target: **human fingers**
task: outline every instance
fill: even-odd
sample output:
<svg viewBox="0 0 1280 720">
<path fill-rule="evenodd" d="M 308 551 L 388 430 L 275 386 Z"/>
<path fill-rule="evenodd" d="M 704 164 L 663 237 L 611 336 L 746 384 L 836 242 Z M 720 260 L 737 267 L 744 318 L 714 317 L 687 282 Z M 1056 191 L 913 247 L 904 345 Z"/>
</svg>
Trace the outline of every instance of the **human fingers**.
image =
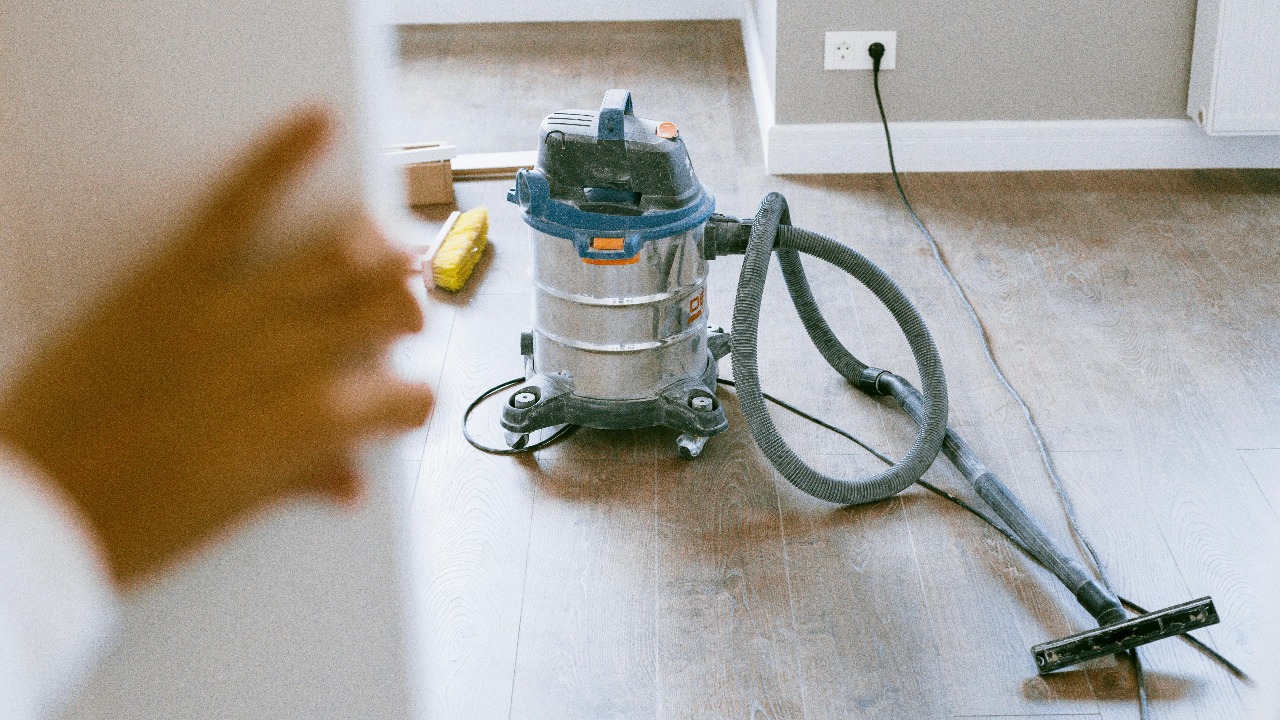
<svg viewBox="0 0 1280 720">
<path fill-rule="evenodd" d="M 293 279 L 281 281 L 271 292 L 287 307 L 298 308 L 300 316 L 313 317 L 330 314 L 338 314 L 376 304 L 386 304 L 387 300 L 397 300 L 400 307 L 413 313 L 400 315 L 406 324 L 401 330 L 414 333 L 420 329 L 420 314 L 408 283 L 414 271 L 408 261 L 400 253 L 380 257 L 376 265 L 355 269 L 334 270 L 310 282 Z"/>
<path fill-rule="evenodd" d="M 359 466 L 359 462 L 352 449 L 343 449 L 326 460 L 303 480 L 302 492 L 315 494 L 347 507 L 352 507 L 358 504 L 364 493 L 365 480 Z"/>
<path fill-rule="evenodd" d="M 391 244 L 368 216 L 361 212 L 354 216 L 335 221 L 308 241 L 299 252 L 276 263 L 261 277 L 251 281 L 263 284 L 265 293 L 289 303 L 318 310 L 361 302 L 362 298 L 380 295 L 391 288 L 402 288 L 410 276 L 415 273 L 414 258 L 410 253 Z"/>
<path fill-rule="evenodd" d="M 351 354 L 373 356 L 384 353 L 390 345 L 403 336 L 420 331 L 424 325 L 423 313 L 417 301 L 406 289 L 391 288 L 375 296 L 364 296 L 359 303 L 353 303 L 329 313 L 319 314 L 302 321 L 310 325 L 318 348 L 324 348 L 333 357 L 339 358 Z"/>
<path fill-rule="evenodd" d="M 397 339 L 422 324 L 421 311 L 415 299 L 406 291 L 391 294 L 377 303 L 309 316 L 279 310 L 256 313 L 260 320 L 234 321 L 237 326 L 250 329 L 233 331 L 211 330 L 220 337 L 234 337 L 234 343 L 216 342 L 223 350 L 209 361 L 204 375 L 224 384 L 270 388 L 299 386 L 316 382 L 331 383 L 334 378 L 374 363 L 385 363 L 389 349 Z"/>
<path fill-rule="evenodd" d="M 408 288 L 406 279 L 393 279 L 381 283 L 365 282 L 359 290 L 341 294 L 340 299 L 311 299 L 305 308 L 287 308 L 285 303 L 263 306 L 258 313 L 262 320 L 253 322 L 256 345 L 265 360 L 281 367 L 284 372 L 333 372 L 334 367 L 348 367 L 354 361 L 381 358 L 398 338 L 421 330 L 424 325 L 423 313 L 418 301 Z"/>
<path fill-rule="evenodd" d="M 397 376 L 384 364 L 364 371 L 351 374 L 337 387 L 336 416 L 339 432 L 344 436 L 358 441 L 378 436 L 401 432 L 421 426 L 429 416 L 434 405 L 434 396 L 430 388 L 424 384 L 411 382 Z"/>
<path fill-rule="evenodd" d="M 199 268 L 220 270 L 242 249 L 267 211 L 301 175 L 315 164 L 322 155 L 334 131 L 334 122 L 331 112 L 321 107 L 304 107 L 276 123 L 240 155 L 229 174 L 218 183 L 199 211 L 184 240 L 176 250 L 180 261 Z"/>
</svg>

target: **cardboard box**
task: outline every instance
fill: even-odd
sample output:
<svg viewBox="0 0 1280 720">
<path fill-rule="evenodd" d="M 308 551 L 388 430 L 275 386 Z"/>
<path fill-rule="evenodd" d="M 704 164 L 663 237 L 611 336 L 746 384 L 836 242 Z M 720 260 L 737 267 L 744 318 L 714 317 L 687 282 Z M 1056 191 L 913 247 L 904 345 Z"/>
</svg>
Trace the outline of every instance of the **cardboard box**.
<svg viewBox="0 0 1280 720">
<path fill-rule="evenodd" d="M 408 204 L 411 206 L 445 204 L 454 204 L 455 200 L 452 179 L 451 160 L 405 165 L 405 184 Z"/>
<path fill-rule="evenodd" d="M 455 203 L 451 160 L 456 154 L 456 147 L 442 143 L 424 143 L 397 147 L 388 151 L 388 156 L 404 167 L 404 177 L 407 204 L 411 206 L 449 204 Z"/>
</svg>

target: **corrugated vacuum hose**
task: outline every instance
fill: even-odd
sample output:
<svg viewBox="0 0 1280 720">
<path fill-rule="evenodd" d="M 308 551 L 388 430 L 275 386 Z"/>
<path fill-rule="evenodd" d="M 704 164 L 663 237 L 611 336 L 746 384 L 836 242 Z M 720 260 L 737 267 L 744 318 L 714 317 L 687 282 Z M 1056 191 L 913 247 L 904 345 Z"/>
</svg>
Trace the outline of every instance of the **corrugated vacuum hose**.
<svg viewBox="0 0 1280 720">
<path fill-rule="evenodd" d="M 1215 607 L 1208 597 L 1130 619 L 1116 594 L 1062 549 L 959 435 L 947 426 L 947 388 L 936 346 L 918 312 L 900 289 L 880 268 L 855 250 L 825 236 L 790 226 L 785 198 L 773 192 L 764 199 L 754 221 L 747 223 L 716 215 L 708 225 L 709 257 L 740 252 L 744 254 L 733 316 L 732 351 L 737 393 L 750 430 L 763 453 L 784 477 L 804 493 L 838 504 L 860 504 L 886 499 L 919 481 L 941 450 L 1005 524 L 1019 546 L 1052 572 L 1102 627 L 1033 647 L 1038 670 L 1046 673 L 1093 658 L 1111 654 L 1219 622 Z M 882 473 L 854 480 L 828 476 L 809 467 L 786 445 L 769 416 L 760 384 L 757 364 L 758 324 L 769 259 L 776 253 L 792 300 L 809 336 L 825 360 L 848 381 L 870 396 L 890 395 L 919 426 L 919 433 L 907 455 Z M 897 374 L 867 365 L 851 354 L 834 334 L 817 306 L 798 254 L 808 254 L 838 266 L 867 287 L 890 311 L 905 335 L 915 359 L 923 387 L 923 393 Z"/>
<path fill-rule="evenodd" d="M 898 285 L 870 260 L 852 248 L 818 234 L 790 227 L 785 198 L 772 192 L 763 201 L 751 228 L 744 255 L 732 321 L 732 361 L 739 399 L 750 430 L 763 453 L 780 473 L 801 491 L 827 501 L 842 504 L 860 504 L 886 499 L 914 484 L 932 464 L 940 450 L 947 431 L 948 404 L 946 382 L 937 348 L 922 318 Z M 916 361 L 923 388 L 923 421 L 912 446 L 903 459 L 881 473 L 858 479 L 833 478 L 810 467 L 794 453 L 778 433 L 762 397 L 757 364 L 758 325 L 765 279 L 775 245 L 790 293 L 813 342 L 826 360 L 851 383 L 875 393 L 882 370 L 869 367 L 851 354 L 830 331 L 812 296 L 797 253 L 803 252 L 838 266 L 864 285 L 886 306 L 904 333 Z"/>
</svg>

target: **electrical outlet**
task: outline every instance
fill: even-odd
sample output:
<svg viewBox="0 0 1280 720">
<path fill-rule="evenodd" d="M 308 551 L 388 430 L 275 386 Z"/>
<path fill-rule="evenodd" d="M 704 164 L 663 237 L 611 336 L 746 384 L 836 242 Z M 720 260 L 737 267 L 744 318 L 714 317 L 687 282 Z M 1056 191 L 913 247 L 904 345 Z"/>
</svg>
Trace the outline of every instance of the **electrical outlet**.
<svg viewBox="0 0 1280 720">
<path fill-rule="evenodd" d="M 879 42 L 886 48 L 881 63 L 881 70 L 894 69 L 896 57 L 896 31 L 827 31 L 825 37 L 824 68 L 828 70 L 873 70 L 872 59 L 867 50 L 872 43 Z"/>
</svg>

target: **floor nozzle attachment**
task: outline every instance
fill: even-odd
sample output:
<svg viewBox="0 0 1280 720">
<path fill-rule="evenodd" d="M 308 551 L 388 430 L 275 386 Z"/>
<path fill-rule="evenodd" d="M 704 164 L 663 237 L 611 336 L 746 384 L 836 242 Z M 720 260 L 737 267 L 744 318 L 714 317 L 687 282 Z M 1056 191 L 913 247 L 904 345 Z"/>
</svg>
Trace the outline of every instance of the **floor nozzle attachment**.
<svg viewBox="0 0 1280 720">
<path fill-rule="evenodd" d="M 1219 618 L 1210 596 L 1199 599 L 1038 645 L 1032 648 L 1038 671 L 1042 675 L 1095 658 L 1117 653 L 1166 638 L 1219 623 Z"/>
</svg>

